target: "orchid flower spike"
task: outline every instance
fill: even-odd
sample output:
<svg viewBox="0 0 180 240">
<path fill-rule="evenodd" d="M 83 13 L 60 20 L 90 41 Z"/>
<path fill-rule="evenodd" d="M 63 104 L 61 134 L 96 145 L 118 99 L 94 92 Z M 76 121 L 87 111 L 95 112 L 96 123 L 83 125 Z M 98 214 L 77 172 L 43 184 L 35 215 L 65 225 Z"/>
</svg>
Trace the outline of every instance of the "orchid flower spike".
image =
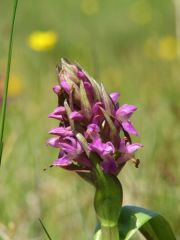
<svg viewBox="0 0 180 240">
<path fill-rule="evenodd" d="M 132 143 L 130 135 L 138 135 L 138 134 L 130 119 L 133 114 L 137 109 L 137 106 L 127 104 L 119 105 L 118 100 L 120 94 L 115 92 L 108 94 L 103 85 L 98 83 L 90 76 L 77 64 L 72 64 L 62 58 L 61 63 L 57 68 L 58 84 L 53 87 L 54 92 L 58 98 L 58 106 L 49 114 L 49 118 L 53 118 L 58 120 L 58 126 L 50 130 L 50 134 L 55 135 L 50 139 L 48 140 L 47 144 L 51 146 L 59 149 L 58 157 L 51 165 L 60 167 L 80 173 L 84 173 L 91 174 L 93 171 L 93 163 L 91 157 L 92 154 L 97 157 L 97 161 L 103 172 L 107 174 L 116 176 L 129 159 L 136 163 L 136 159 L 133 153 L 143 146 L 138 143 Z"/>
</svg>

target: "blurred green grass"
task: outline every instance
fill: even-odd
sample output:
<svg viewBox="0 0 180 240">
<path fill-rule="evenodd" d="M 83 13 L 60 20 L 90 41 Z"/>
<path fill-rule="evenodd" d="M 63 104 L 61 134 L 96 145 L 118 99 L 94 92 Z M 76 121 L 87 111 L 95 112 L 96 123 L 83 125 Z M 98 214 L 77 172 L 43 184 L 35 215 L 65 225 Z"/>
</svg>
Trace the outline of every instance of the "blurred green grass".
<svg viewBox="0 0 180 240">
<path fill-rule="evenodd" d="M 166 0 L 132 0 L 88 0 L 78 0 L 46 1 L 40 0 L 35 2 L 31 1 L 19 2 L 16 26 L 12 67 L 12 75 L 15 74 L 22 81 L 23 91 L 16 96 L 10 96 L 9 100 L 5 136 L 5 145 L 0 173 L 0 232 L 8 236 L 1 239 L 28 239 L 47 239 L 39 223 L 38 218 L 42 219 L 53 239 L 91 239 L 95 223 L 95 215 L 93 209 L 93 188 L 85 183 L 76 175 L 57 168 L 43 171 L 56 158 L 57 152 L 44 144 L 48 138 L 47 132 L 51 127 L 56 126 L 56 121 L 48 120 L 47 115 L 56 107 L 56 98 L 51 90 L 56 81 L 55 67 L 61 57 L 66 57 L 79 63 L 106 85 L 108 91 L 121 91 L 120 103 L 136 104 L 140 108 L 133 118 L 141 138 L 133 140 L 142 142 L 145 146 L 138 155 L 141 160 L 140 168 L 136 170 L 130 162 L 119 176 L 124 186 L 124 204 L 135 204 L 150 208 L 160 212 L 170 221 L 178 239 L 180 239 L 180 227 L 179 223 L 180 209 L 179 205 L 180 195 L 180 167 L 179 163 L 180 155 L 180 92 L 179 68 L 180 62 L 178 57 L 170 58 L 163 58 L 159 53 L 159 44 L 155 40 L 155 50 L 150 48 L 150 52 L 157 51 L 156 56 L 146 55 L 145 46 L 148 39 L 164 39 L 168 36 L 175 36 L 176 25 L 172 1 Z M 11 0 L 1 0 L 0 12 L 1 16 L 0 27 L 1 42 L 0 47 L 0 74 L 3 80 L 6 61 L 12 4 Z M 50 30 L 56 32 L 58 36 L 58 42 L 53 49 L 46 52 L 35 52 L 27 46 L 28 35 L 37 30 L 46 31 Z M 166 50 L 171 53 L 171 46 L 165 45 Z"/>
</svg>

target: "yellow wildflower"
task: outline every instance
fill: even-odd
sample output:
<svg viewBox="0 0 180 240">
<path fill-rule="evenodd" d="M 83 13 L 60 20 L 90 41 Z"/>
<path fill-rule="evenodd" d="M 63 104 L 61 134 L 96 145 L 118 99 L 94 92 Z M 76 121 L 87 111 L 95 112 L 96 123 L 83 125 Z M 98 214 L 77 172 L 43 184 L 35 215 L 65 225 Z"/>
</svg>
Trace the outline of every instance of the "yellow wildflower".
<svg viewBox="0 0 180 240">
<path fill-rule="evenodd" d="M 144 25 L 149 23 L 152 19 L 152 8 L 148 0 L 136 0 L 131 6 L 129 10 L 129 16 L 132 21 L 139 25 Z"/>
<path fill-rule="evenodd" d="M 37 51 L 46 51 L 52 49 L 55 45 L 57 41 L 57 34 L 55 32 L 51 31 L 34 31 L 36 32 L 32 32 L 28 38 L 28 46 L 34 50 Z"/>
<path fill-rule="evenodd" d="M 99 6 L 97 0 L 82 0 L 81 5 L 81 9 L 83 13 L 90 16 L 91 15 L 93 15 L 97 13 L 99 9 Z"/>
<path fill-rule="evenodd" d="M 167 36 L 161 39 L 160 40 L 159 45 L 159 49 L 158 53 L 160 58 L 163 59 L 168 60 L 172 60 L 176 58 L 177 56 L 177 45 L 178 43 L 175 37 L 171 36 Z"/>
</svg>

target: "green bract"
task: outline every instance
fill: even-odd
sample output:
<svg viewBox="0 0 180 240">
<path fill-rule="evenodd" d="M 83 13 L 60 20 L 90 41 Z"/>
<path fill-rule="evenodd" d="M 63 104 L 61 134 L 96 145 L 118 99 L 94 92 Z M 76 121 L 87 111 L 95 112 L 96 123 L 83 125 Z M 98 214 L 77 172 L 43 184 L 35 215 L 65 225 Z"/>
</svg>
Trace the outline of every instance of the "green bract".
<svg viewBox="0 0 180 240">
<path fill-rule="evenodd" d="M 120 214 L 122 202 L 122 196 L 123 194 L 121 185 L 117 177 L 107 175 L 103 173 L 102 174 L 99 178 L 97 178 L 95 197 L 94 200 L 95 211 L 102 227 L 112 227 L 117 226 Z"/>
</svg>

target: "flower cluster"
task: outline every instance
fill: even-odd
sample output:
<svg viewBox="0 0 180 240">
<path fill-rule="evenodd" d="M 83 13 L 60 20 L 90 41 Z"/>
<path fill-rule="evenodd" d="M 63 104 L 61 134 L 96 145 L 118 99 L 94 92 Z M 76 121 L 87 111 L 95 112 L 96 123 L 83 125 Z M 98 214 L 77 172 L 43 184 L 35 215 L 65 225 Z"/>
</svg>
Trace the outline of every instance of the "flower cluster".
<svg viewBox="0 0 180 240">
<path fill-rule="evenodd" d="M 128 160 L 131 160 L 138 165 L 138 160 L 134 156 L 135 151 L 142 147 L 142 145 L 138 143 L 132 143 L 131 140 L 130 135 L 139 135 L 130 120 L 133 113 L 137 110 L 136 106 L 126 104 L 119 106 L 118 99 L 120 94 L 115 92 L 109 95 L 102 84 L 99 84 L 82 69 L 79 65 L 70 63 L 62 58 L 61 65 L 57 67 L 59 84 L 53 87 L 53 91 L 58 95 L 58 106 L 53 112 L 49 114 L 49 118 L 53 118 L 59 120 L 59 126 L 50 130 L 49 133 L 55 136 L 48 140 L 48 145 L 59 149 L 58 159 L 53 162 L 52 166 L 58 166 L 79 172 L 91 172 L 93 168 L 92 158 L 92 154 L 97 157 L 99 164 L 104 172 L 111 175 L 117 175 L 121 169 Z"/>
</svg>

